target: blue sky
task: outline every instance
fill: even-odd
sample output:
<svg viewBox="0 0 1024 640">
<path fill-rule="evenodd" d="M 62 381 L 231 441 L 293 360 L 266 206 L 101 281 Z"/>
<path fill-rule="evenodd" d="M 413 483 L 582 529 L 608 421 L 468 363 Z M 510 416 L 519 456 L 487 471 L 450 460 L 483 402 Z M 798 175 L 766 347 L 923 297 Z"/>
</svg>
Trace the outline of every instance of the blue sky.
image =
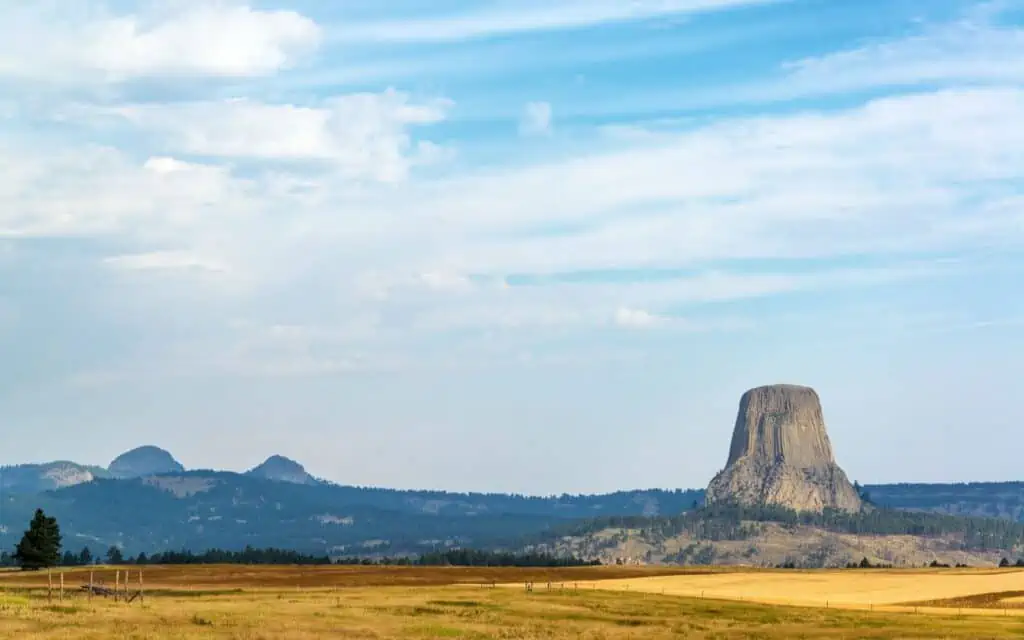
<svg viewBox="0 0 1024 640">
<path fill-rule="evenodd" d="M 839 463 L 860 482 L 1024 479 L 1018 461 L 1024 410 L 1017 397 L 1024 368 L 1024 193 L 1024 3 L 939 0 L 392 0 L 382 2 L 0 0 L 0 387 L 5 463 L 66 458 L 98 464 L 139 443 L 164 445 L 189 467 L 247 469 L 274 452 L 297 458 L 316 474 L 344 483 L 545 493 L 701 486 L 724 464 L 738 397 L 748 387 L 780 381 L 819 389 Z"/>
</svg>

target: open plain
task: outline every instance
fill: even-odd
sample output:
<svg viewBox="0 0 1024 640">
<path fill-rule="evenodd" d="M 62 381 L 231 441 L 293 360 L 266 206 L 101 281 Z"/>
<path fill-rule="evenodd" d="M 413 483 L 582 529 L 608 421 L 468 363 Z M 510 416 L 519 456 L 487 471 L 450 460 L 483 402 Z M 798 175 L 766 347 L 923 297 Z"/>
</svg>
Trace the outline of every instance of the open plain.
<svg viewBox="0 0 1024 640">
<path fill-rule="evenodd" d="M 638 638 L 1007 638 L 1024 636 L 1024 618 L 1018 616 L 1024 572 L 1007 570 L 883 571 L 763 571 L 613 567 L 564 569 L 205 566 L 149 567 L 144 568 L 146 599 L 128 604 L 101 597 L 88 598 L 78 590 L 88 571 L 65 571 L 65 598 L 47 597 L 47 574 L 0 573 L 0 637 L 31 640 L 42 638 L 268 639 L 273 638 Z M 823 606 L 815 593 L 845 593 L 850 608 L 877 601 L 874 611 Z M 115 581 L 114 568 L 94 570 L 94 580 L 110 585 Z M 887 608 L 914 601 L 930 601 L 915 613 L 911 604 L 898 611 Z M 532 593 L 523 587 L 532 580 Z"/>
<path fill-rule="evenodd" d="M 691 597 L 784 605 L 857 609 L 919 610 L 930 607 L 968 609 L 986 608 L 1005 615 L 1017 612 L 1024 613 L 1024 570 L 1018 569 L 963 569 L 768 570 L 732 571 L 711 571 L 700 574 L 652 576 L 611 579 L 588 583 L 584 587 Z"/>
</svg>

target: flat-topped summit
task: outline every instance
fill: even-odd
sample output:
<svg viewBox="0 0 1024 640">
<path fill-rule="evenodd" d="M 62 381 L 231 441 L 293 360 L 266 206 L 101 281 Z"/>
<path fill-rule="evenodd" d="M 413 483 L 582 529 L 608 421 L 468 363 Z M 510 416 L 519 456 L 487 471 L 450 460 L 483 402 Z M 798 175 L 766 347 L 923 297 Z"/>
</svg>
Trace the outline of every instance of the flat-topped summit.
<svg viewBox="0 0 1024 640">
<path fill-rule="evenodd" d="M 861 507 L 861 499 L 835 460 L 827 433 L 819 396 L 811 387 L 781 384 L 750 389 L 741 397 L 726 467 L 710 483 L 707 493 L 707 502 L 723 502 L 730 501 L 754 505 L 781 505 L 800 511 L 821 511 L 827 507 L 857 512 Z"/>
</svg>

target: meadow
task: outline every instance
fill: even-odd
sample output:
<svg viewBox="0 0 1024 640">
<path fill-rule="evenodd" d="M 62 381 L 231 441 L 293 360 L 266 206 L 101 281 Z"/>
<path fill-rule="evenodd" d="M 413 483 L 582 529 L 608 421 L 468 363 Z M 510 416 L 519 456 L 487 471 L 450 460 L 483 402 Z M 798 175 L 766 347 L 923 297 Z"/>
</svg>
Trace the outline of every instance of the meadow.
<svg viewBox="0 0 1024 640">
<path fill-rule="evenodd" d="M 162 639 L 235 638 L 240 639 L 309 638 L 581 638 L 596 639 L 661 638 L 1005 638 L 1024 636 L 1024 618 L 1000 611 L 961 616 L 956 604 L 934 602 L 919 613 L 851 610 L 810 605 L 801 598 L 815 580 L 837 581 L 846 576 L 856 590 L 880 579 L 880 591 L 896 599 L 913 591 L 895 592 L 889 580 L 906 575 L 908 582 L 983 577 L 968 584 L 975 596 L 1024 578 L 1019 572 L 875 572 L 693 571 L 610 567 L 542 570 L 485 568 L 469 569 L 435 568 L 181 566 L 145 568 L 146 599 L 128 604 L 72 592 L 81 584 L 84 571 L 67 572 L 65 578 L 67 593 L 63 602 L 47 599 L 46 574 L 0 573 L 0 638 L 151 638 Z M 677 594 L 669 584 L 685 585 L 713 579 L 733 584 L 734 600 Z M 770 589 L 780 589 L 805 607 L 750 602 Z M 96 580 L 114 584 L 113 569 L 95 571 Z M 528 580 L 535 584 L 532 593 L 523 588 Z M 929 595 L 938 590 L 917 591 Z"/>
</svg>

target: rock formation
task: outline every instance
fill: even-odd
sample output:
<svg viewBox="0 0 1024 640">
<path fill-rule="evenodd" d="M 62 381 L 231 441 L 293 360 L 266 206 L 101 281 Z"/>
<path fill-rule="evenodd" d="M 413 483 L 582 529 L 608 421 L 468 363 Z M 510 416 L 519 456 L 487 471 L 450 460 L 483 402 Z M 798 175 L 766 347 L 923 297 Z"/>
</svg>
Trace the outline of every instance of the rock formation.
<svg viewBox="0 0 1024 640">
<path fill-rule="evenodd" d="M 817 393 L 811 388 L 789 385 L 774 385 L 748 390 L 741 399 L 726 467 L 712 479 L 706 494 L 706 502 L 734 502 L 751 505 L 780 505 L 799 511 L 821 511 L 827 507 L 858 512 L 862 506 L 860 497 L 834 459 Z"/>
<path fill-rule="evenodd" d="M 302 465 L 288 458 L 278 455 L 274 455 L 258 466 L 246 472 L 247 475 L 280 482 L 287 482 L 295 484 L 319 484 L 316 480 L 308 473 Z"/>
<path fill-rule="evenodd" d="M 124 453 L 113 460 L 109 467 L 110 474 L 116 478 L 130 478 L 180 472 L 184 471 L 184 467 L 168 452 L 155 446 L 143 446 Z"/>
<path fill-rule="evenodd" d="M 56 461 L 42 464 L 26 464 L 4 467 L 0 476 L 3 491 L 14 493 L 35 493 L 63 488 L 89 482 L 98 477 L 107 477 L 106 470 L 98 467 L 91 467 L 67 461 Z"/>
</svg>

